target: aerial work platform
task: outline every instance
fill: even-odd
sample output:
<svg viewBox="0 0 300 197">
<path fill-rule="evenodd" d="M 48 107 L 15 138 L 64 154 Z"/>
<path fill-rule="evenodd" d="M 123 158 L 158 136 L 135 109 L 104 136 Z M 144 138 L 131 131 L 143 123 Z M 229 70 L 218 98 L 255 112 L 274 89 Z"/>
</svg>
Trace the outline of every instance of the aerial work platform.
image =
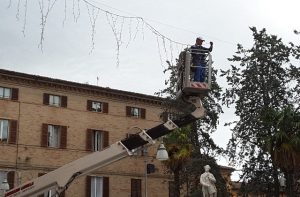
<svg viewBox="0 0 300 197">
<path fill-rule="evenodd" d="M 212 68 L 212 58 L 211 54 L 206 52 L 200 51 L 194 51 L 196 50 L 191 51 L 191 49 L 186 49 L 180 53 L 179 60 L 177 64 L 178 71 L 177 86 L 177 97 L 188 96 L 198 96 L 202 98 L 202 97 L 207 96 L 208 92 L 211 90 Z M 192 54 L 194 53 L 201 54 L 206 57 L 205 58 L 205 81 L 203 82 L 193 81 L 193 76 L 197 66 L 193 65 L 192 62 Z"/>
</svg>

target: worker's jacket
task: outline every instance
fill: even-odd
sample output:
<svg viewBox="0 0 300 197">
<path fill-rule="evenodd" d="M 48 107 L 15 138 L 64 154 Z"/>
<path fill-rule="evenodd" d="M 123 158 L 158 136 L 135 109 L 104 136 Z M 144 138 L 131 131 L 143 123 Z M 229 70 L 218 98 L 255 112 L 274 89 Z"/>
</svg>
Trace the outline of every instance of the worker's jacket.
<svg viewBox="0 0 300 197">
<path fill-rule="evenodd" d="M 201 65 L 205 64 L 205 60 L 207 53 L 211 52 L 212 50 L 212 46 L 211 46 L 208 48 L 204 47 L 200 45 L 194 45 L 190 47 L 192 48 L 191 49 L 192 61 L 194 66 Z"/>
</svg>

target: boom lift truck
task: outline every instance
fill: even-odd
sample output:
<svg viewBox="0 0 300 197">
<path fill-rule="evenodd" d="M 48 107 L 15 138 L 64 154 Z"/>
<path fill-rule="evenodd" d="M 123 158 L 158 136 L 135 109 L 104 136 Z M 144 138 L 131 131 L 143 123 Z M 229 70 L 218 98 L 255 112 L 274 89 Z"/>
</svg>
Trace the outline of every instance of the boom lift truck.
<svg viewBox="0 0 300 197">
<path fill-rule="evenodd" d="M 176 120 L 169 120 L 164 123 L 130 136 L 115 143 L 110 145 L 109 147 L 101 151 L 92 153 L 76 160 L 61 167 L 44 175 L 15 188 L 12 189 L 5 193 L 5 197 L 35 197 L 44 193 L 50 190 L 55 191 L 55 194 L 51 195 L 58 197 L 63 191 L 67 189 L 74 179 L 87 174 L 133 154 L 133 151 L 143 146 L 150 146 L 154 144 L 156 139 L 168 134 L 178 127 L 181 127 L 193 122 L 201 118 L 205 115 L 205 110 L 202 105 L 201 99 L 208 94 L 206 93 L 210 90 L 211 82 L 211 69 L 212 63 L 210 54 L 207 54 L 208 59 L 207 63 L 208 69 L 207 81 L 202 83 L 198 82 L 193 82 L 191 79 L 191 72 L 190 70 L 193 65 L 191 65 L 191 49 L 186 49 L 185 51 L 181 52 L 178 64 L 177 63 L 178 71 L 178 97 L 182 98 L 194 106 L 195 110 L 189 114 Z"/>
</svg>

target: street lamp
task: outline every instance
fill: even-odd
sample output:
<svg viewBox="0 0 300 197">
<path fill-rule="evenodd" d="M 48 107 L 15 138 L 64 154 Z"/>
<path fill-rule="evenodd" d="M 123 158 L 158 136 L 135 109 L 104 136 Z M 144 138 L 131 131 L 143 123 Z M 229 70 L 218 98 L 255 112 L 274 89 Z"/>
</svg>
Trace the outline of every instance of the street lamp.
<svg viewBox="0 0 300 197">
<path fill-rule="evenodd" d="M 157 160 L 162 161 L 168 160 L 169 156 L 168 158 L 168 153 L 163 143 L 161 143 L 158 148 L 157 152 L 156 157 Z"/>
<path fill-rule="evenodd" d="M 1 196 L 4 196 L 6 191 L 10 190 L 9 189 L 9 185 L 7 181 L 7 179 L 4 179 L 2 183 L 0 185 Z"/>
<path fill-rule="evenodd" d="M 168 159 L 169 157 L 168 158 L 168 153 L 163 143 L 161 143 L 158 148 L 157 150 L 156 159 L 160 161 L 164 161 Z M 149 167 L 153 167 L 154 169 L 154 165 L 152 164 L 148 164 L 147 159 L 145 159 L 145 197 L 149 196 L 147 195 L 148 191 L 147 193 L 148 187 L 148 177 L 147 179 L 148 175 L 148 169 L 150 174 L 151 173 L 155 171 L 150 172 L 151 170 L 147 168 Z M 147 156 L 147 150 L 145 153 L 145 156 Z M 151 165 L 153 166 L 148 166 Z"/>
</svg>

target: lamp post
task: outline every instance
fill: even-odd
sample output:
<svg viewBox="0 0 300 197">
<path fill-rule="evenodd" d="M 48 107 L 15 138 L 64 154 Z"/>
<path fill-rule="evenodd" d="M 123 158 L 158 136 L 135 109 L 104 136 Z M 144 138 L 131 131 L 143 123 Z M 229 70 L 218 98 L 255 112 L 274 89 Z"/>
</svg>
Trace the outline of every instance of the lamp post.
<svg viewBox="0 0 300 197">
<path fill-rule="evenodd" d="M 1 194 L 0 192 L 1 195 L 0 196 L 3 197 L 4 197 L 5 193 L 5 192 L 9 190 L 9 185 L 7 181 L 7 179 L 4 179 L 2 183 L 0 185 L 0 190 Z"/>
<path fill-rule="evenodd" d="M 147 181 L 148 183 L 147 179 L 148 171 L 147 167 L 148 163 L 147 158 L 148 155 L 147 148 L 144 148 L 144 154 L 146 158 L 145 159 L 145 197 L 147 197 L 147 183 L 148 185 Z"/>
<path fill-rule="evenodd" d="M 168 158 L 168 153 L 163 143 L 161 143 L 158 148 L 157 151 L 156 155 L 156 159 L 160 161 L 164 161 L 168 159 L 169 157 Z M 148 180 L 148 171 L 155 172 L 153 171 L 152 171 L 150 167 L 153 167 L 154 169 L 154 165 L 152 164 L 148 164 L 147 158 L 145 160 L 145 197 L 148 197 L 147 193 L 148 187 L 148 182 L 147 178 Z M 148 153 L 146 148 L 145 147 L 144 152 L 145 157 L 147 157 L 147 152 Z"/>
<path fill-rule="evenodd" d="M 157 160 L 162 161 L 168 160 L 168 153 L 163 143 L 160 143 L 160 144 L 157 150 L 156 157 Z M 147 189 L 148 181 L 148 164 L 147 157 L 148 155 L 147 146 L 146 146 L 142 148 L 143 153 L 145 157 L 145 161 L 144 159 L 145 165 L 145 197 L 147 197 L 147 193 L 148 187 Z M 134 131 L 136 131 L 135 133 L 143 131 L 144 130 L 137 126 L 134 126 L 130 128 L 130 133 L 134 133 Z M 152 163 L 153 167 L 154 169 L 154 165 Z"/>
<path fill-rule="evenodd" d="M 280 191 L 280 192 L 282 196 L 283 197 L 284 191 L 286 187 L 286 179 L 282 173 L 280 177 L 279 177 Z"/>
</svg>

